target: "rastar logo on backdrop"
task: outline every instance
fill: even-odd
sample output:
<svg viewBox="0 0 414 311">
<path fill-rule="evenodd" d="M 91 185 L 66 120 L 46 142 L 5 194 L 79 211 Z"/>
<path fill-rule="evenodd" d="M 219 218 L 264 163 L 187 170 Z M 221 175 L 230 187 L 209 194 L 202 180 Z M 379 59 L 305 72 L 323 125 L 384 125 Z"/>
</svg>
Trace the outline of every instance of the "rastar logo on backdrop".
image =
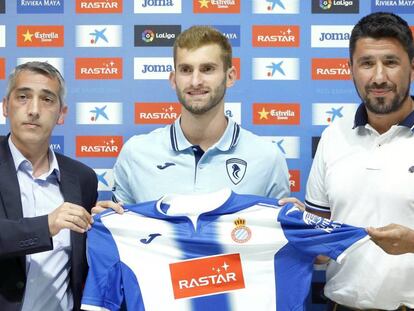
<svg viewBox="0 0 414 311">
<path fill-rule="evenodd" d="M 5 47 L 6 45 L 6 26 L 4 25 L 0 25 L 0 47 Z"/>
<path fill-rule="evenodd" d="M 76 13 L 82 13 L 105 14 L 118 13 L 122 13 L 123 9 L 123 0 L 76 0 Z"/>
<path fill-rule="evenodd" d="M 300 125 L 300 104 L 296 103 L 254 103 L 252 107 L 253 109 L 253 124 L 276 125 Z"/>
<path fill-rule="evenodd" d="M 64 26 L 58 25 L 18 25 L 16 30 L 17 42 L 17 47 L 64 47 Z"/>
<path fill-rule="evenodd" d="M 252 58 L 253 74 L 253 80 L 298 80 L 300 71 L 299 60 L 298 58 Z"/>
<path fill-rule="evenodd" d="M 76 25 L 76 47 L 122 47 L 122 25 Z"/>
<path fill-rule="evenodd" d="M 122 79 L 122 58 L 76 58 L 75 71 L 75 78 L 88 80 L 93 79 Z"/>
<path fill-rule="evenodd" d="M 0 58 L 0 80 L 4 80 L 5 78 L 5 66 L 6 62 L 5 58 Z"/>
<path fill-rule="evenodd" d="M 64 13 L 64 0 L 18 0 L 17 3 L 17 14 L 49 14 Z"/>
<path fill-rule="evenodd" d="M 227 254 L 223 255 L 215 256 L 193 259 L 170 264 L 170 271 L 174 297 L 176 299 L 195 297 L 221 293 L 245 288 L 243 272 L 241 263 L 240 254 Z"/>
<path fill-rule="evenodd" d="M 139 14 L 168 14 L 181 13 L 181 6 L 182 8 L 181 1 L 183 0 L 134 0 L 134 13 Z"/>
<path fill-rule="evenodd" d="M 312 80 L 351 80 L 351 73 L 349 67 L 347 58 L 312 58 Z"/>
<path fill-rule="evenodd" d="M 293 25 L 276 25 L 272 26 L 264 25 L 253 25 L 252 34 L 252 45 L 255 47 L 299 47 L 300 43 L 300 27 Z"/>
<path fill-rule="evenodd" d="M 122 147 L 123 141 L 123 136 L 76 136 L 76 157 L 117 157 Z"/>
<path fill-rule="evenodd" d="M 64 67 L 63 58 L 47 57 L 25 57 L 23 58 L 17 58 L 17 65 L 19 65 L 27 62 L 36 61 L 43 62 L 47 62 L 53 66 L 59 71 L 62 76 L 64 76 Z"/>
<path fill-rule="evenodd" d="M 94 169 L 95 172 L 97 176 L 98 182 L 98 191 L 111 191 L 114 184 L 113 170 L 111 169 Z"/>
<path fill-rule="evenodd" d="M 240 4 L 241 0 L 193 0 L 193 13 L 220 13 L 229 14 L 240 13 Z"/>
<path fill-rule="evenodd" d="M 273 143 L 284 156 L 288 159 L 299 159 L 300 157 L 300 137 L 296 136 L 261 136 L 265 139 Z"/>
<path fill-rule="evenodd" d="M 254 14 L 299 14 L 300 10 L 300 0 L 252 0 L 253 10 L 252 10 Z"/>
<path fill-rule="evenodd" d="M 178 103 L 171 103 L 168 102 L 164 103 L 135 103 L 135 124 L 170 124 L 174 122 L 178 118 L 181 113 L 181 105 Z"/>
<path fill-rule="evenodd" d="M 106 124 L 122 124 L 123 115 L 122 112 L 122 103 L 118 102 L 78 102 L 76 105 L 76 123 L 79 124 L 99 125 Z"/>
<path fill-rule="evenodd" d="M 311 47 L 324 48 L 348 48 L 349 42 L 350 37 L 353 26 L 351 25 L 311 25 Z"/>
<path fill-rule="evenodd" d="M 299 192 L 300 190 L 300 170 L 289 170 L 289 177 L 290 191 L 293 192 Z"/>
<path fill-rule="evenodd" d="M 321 125 L 325 126 L 333 123 L 342 118 L 354 118 L 355 113 L 359 105 L 355 103 L 312 103 L 312 125 Z"/>
</svg>

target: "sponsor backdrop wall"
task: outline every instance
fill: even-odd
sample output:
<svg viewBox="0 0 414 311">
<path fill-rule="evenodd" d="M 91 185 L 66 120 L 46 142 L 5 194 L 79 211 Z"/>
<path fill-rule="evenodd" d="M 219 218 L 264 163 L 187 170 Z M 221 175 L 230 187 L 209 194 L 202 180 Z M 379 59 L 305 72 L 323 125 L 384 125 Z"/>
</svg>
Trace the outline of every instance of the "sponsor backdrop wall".
<svg viewBox="0 0 414 311">
<path fill-rule="evenodd" d="M 229 38 L 234 48 L 234 62 L 238 71 L 238 80 L 235 86 L 227 91 L 225 114 L 240 123 L 245 128 L 272 141 L 279 150 L 285 154 L 290 169 L 292 194 L 302 199 L 312 159 L 320 134 L 325 127 L 341 118 L 352 117 L 359 101 L 354 89 L 347 64 L 349 35 L 353 25 L 364 15 L 374 11 L 390 11 L 400 14 L 413 25 L 414 1 L 346 0 L 122 0 L 24 0 L 9 1 L 0 0 L 0 87 L 4 94 L 7 75 L 15 65 L 30 60 L 48 60 L 61 71 L 68 85 L 67 101 L 70 109 L 64 125 L 56 127 L 51 144 L 54 149 L 81 161 L 95 169 L 99 179 L 100 199 L 109 198 L 113 181 L 111 169 L 124 142 L 133 135 L 145 133 L 170 123 L 180 115 L 180 106 L 167 80 L 173 65 L 171 46 L 179 33 L 193 24 L 214 25 Z M 313 304 L 312 310 L 320 310 L 319 277 L 316 273 L 311 300 Z M 0 115 L 0 136 L 8 133 L 7 119 Z"/>
</svg>

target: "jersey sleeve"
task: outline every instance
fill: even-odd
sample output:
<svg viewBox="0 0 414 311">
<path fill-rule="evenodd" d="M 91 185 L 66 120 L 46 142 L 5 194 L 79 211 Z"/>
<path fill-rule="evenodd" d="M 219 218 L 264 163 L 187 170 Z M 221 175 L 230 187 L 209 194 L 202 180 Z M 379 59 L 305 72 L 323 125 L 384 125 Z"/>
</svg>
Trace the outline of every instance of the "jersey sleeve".
<svg viewBox="0 0 414 311">
<path fill-rule="evenodd" d="M 311 168 L 307 183 L 306 189 L 305 202 L 306 208 L 312 210 L 316 211 L 329 213 L 330 209 L 329 202 L 325 185 L 325 181 L 326 167 L 324 158 L 325 158 L 325 146 L 327 138 L 326 131 L 322 135 L 321 139 L 319 142 L 317 149 Z"/>
<path fill-rule="evenodd" d="M 123 300 L 121 264 L 118 251 L 116 247 L 115 243 L 111 234 L 101 221 L 98 214 L 93 225 L 87 236 L 87 255 L 89 270 L 84 290 L 82 301 L 82 310 L 120 310 Z"/>
<path fill-rule="evenodd" d="M 266 195 L 268 197 L 277 199 L 281 198 L 290 197 L 290 192 L 289 173 L 288 168 L 285 157 L 279 150 L 275 150 L 274 155 L 274 162 L 272 166 L 272 174 L 270 183 L 270 189 Z M 277 148 L 272 145 L 272 148 Z"/>
<path fill-rule="evenodd" d="M 340 263 L 346 253 L 357 247 L 369 239 L 364 228 L 355 227 L 326 219 L 307 212 L 303 212 L 291 204 L 283 206 L 278 216 L 278 219 L 281 225 L 285 235 L 289 242 L 294 247 L 301 252 L 314 257 L 318 255 L 326 255 Z"/>
</svg>

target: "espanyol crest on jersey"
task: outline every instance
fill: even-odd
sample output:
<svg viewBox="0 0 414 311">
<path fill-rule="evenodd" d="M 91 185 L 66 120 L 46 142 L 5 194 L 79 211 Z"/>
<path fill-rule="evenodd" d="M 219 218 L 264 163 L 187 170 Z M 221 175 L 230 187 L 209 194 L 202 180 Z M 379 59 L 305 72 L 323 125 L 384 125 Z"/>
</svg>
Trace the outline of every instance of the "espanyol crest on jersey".
<svg viewBox="0 0 414 311">
<path fill-rule="evenodd" d="M 246 172 L 247 168 L 247 162 L 241 159 L 235 158 L 231 158 L 226 161 L 226 169 L 229 177 L 232 182 L 236 185 L 242 180 Z"/>
</svg>

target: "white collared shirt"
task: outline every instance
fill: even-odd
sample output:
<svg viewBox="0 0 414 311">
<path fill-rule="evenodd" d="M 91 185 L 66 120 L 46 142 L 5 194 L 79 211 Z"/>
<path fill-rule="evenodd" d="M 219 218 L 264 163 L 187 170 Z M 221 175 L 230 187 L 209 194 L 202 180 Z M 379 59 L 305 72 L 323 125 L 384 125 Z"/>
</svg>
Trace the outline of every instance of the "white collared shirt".
<svg viewBox="0 0 414 311">
<path fill-rule="evenodd" d="M 73 306 L 73 297 L 70 288 L 70 258 L 71 250 L 69 229 L 63 229 L 58 234 L 53 237 L 53 250 L 27 255 L 26 256 L 26 266 L 27 280 L 23 304 L 22 311 L 53 310 L 72 310 Z M 38 177 L 33 177 L 33 168 L 31 162 L 26 159 L 9 138 L 9 145 L 14 162 L 19 183 L 23 213 L 23 217 L 27 218 L 45 215 L 50 213 L 64 202 L 59 186 L 60 178 L 60 173 L 56 157 L 52 149 L 49 150 L 49 171 Z"/>
</svg>

